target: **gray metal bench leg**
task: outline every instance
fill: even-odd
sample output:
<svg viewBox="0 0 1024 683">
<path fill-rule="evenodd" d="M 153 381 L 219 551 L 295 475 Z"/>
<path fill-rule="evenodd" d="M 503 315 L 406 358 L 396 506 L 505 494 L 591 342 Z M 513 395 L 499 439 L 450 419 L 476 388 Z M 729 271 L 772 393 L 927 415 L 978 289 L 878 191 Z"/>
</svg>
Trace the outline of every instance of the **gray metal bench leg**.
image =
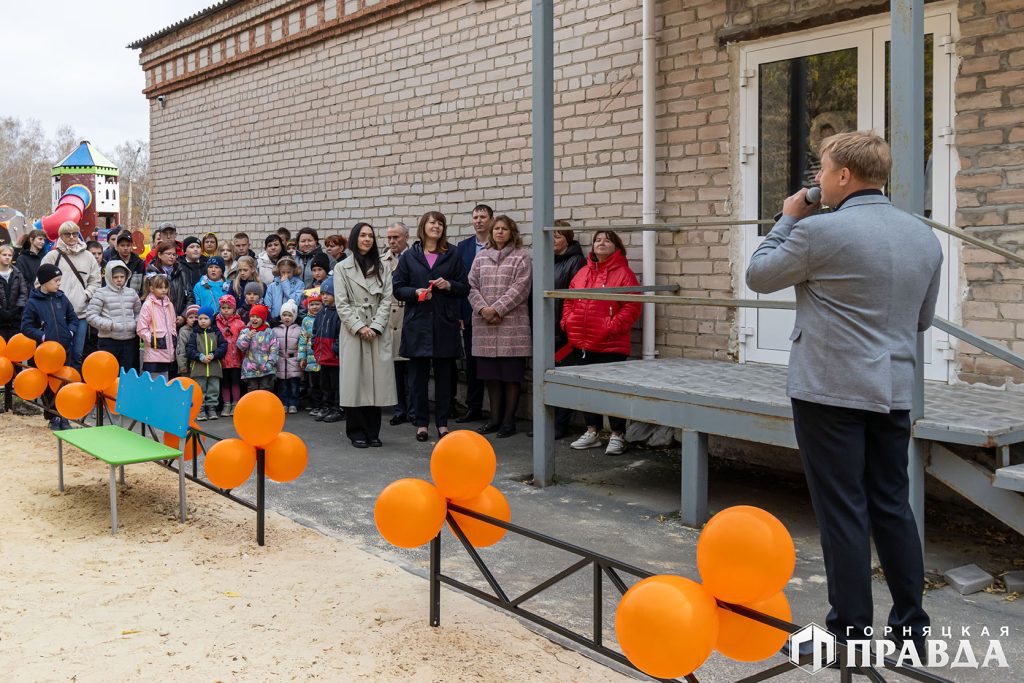
<svg viewBox="0 0 1024 683">
<path fill-rule="evenodd" d="M 111 464 L 110 468 L 109 479 L 110 497 L 111 519 L 112 535 L 116 535 L 117 531 L 117 494 L 116 473 L 117 467 Z"/>
<path fill-rule="evenodd" d="M 60 492 L 64 492 L 65 488 L 64 486 L 63 467 L 63 441 L 58 438 L 58 486 Z"/>
<path fill-rule="evenodd" d="M 184 452 L 178 459 L 179 463 L 178 471 L 179 477 L 180 520 L 181 518 L 181 523 L 186 523 L 186 496 L 185 487 L 184 466 L 185 468 Z"/>
<path fill-rule="evenodd" d="M 682 452 L 681 505 L 680 512 L 683 525 L 699 528 L 706 522 L 708 515 L 707 498 L 708 476 L 708 437 L 705 433 L 683 430 L 682 435 Z"/>
</svg>

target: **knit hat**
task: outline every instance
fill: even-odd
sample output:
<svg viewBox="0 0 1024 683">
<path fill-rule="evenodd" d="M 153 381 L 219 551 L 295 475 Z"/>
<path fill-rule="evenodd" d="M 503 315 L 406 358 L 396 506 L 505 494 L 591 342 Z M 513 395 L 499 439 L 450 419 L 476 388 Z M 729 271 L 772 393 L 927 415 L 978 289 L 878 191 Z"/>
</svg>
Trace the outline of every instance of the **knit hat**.
<svg viewBox="0 0 1024 683">
<path fill-rule="evenodd" d="M 328 255 L 323 252 L 316 254 L 312 260 L 311 267 L 319 267 L 328 272 L 330 269 L 330 259 Z"/>
<path fill-rule="evenodd" d="M 223 273 L 225 267 L 225 263 L 222 257 L 218 256 L 209 257 L 206 264 L 207 268 L 211 266 L 216 266 L 220 268 Z"/>
<path fill-rule="evenodd" d="M 56 265 L 46 263 L 48 264 L 42 264 L 37 271 L 37 279 L 40 285 L 42 285 L 62 275 L 61 271 Z"/>
<path fill-rule="evenodd" d="M 125 242 L 132 243 L 132 236 L 130 232 L 126 230 L 121 230 L 117 235 L 116 243 Z"/>
<path fill-rule="evenodd" d="M 219 306 L 229 305 L 230 307 L 234 308 L 238 305 L 233 295 L 225 294 L 219 298 L 218 302 Z"/>
<path fill-rule="evenodd" d="M 212 320 L 216 317 L 212 307 L 207 306 L 203 306 L 198 309 L 197 316 L 202 316 L 204 315 L 208 317 Z"/>
<path fill-rule="evenodd" d="M 194 244 L 202 246 L 201 245 L 200 241 L 197 237 L 191 236 L 184 239 L 182 243 L 182 248 L 187 249 L 190 245 Z"/>
<path fill-rule="evenodd" d="M 263 289 L 261 283 L 255 282 L 246 283 L 244 290 L 244 295 L 252 294 L 263 295 Z"/>
<path fill-rule="evenodd" d="M 255 304 L 250 310 L 250 317 L 256 316 L 262 319 L 263 321 L 267 321 L 269 317 L 269 311 L 268 307 L 262 304 Z"/>
<path fill-rule="evenodd" d="M 318 302 L 322 302 L 322 299 L 318 288 L 316 291 L 308 296 L 304 300 L 304 305 L 308 307 L 309 303 L 314 301 Z"/>
<path fill-rule="evenodd" d="M 188 317 L 189 315 L 194 314 L 198 315 L 199 310 L 199 306 L 195 304 L 187 306 L 184 313 L 184 317 Z"/>
<path fill-rule="evenodd" d="M 328 278 L 320 284 L 320 289 L 321 295 L 327 294 L 334 295 L 334 285 L 333 278 Z"/>
<path fill-rule="evenodd" d="M 297 318 L 298 308 L 294 301 L 288 300 L 281 307 L 280 313 L 282 315 L 286 313 L 291 313 L 294 319 L 296 316 Z"/>
</svg>

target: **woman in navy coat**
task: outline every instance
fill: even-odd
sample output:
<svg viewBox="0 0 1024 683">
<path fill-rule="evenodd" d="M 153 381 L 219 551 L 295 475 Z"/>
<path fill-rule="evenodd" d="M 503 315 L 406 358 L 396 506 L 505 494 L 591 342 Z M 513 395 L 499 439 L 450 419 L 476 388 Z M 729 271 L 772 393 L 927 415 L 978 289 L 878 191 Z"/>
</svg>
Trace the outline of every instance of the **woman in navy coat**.
<svg viewBox="0 0 1024 683">
<path fill-rule="evenodd" d="M 460 352 L 461 301 L 469 295 L 468 274 L 463 263 L 447 240 L 445 215 L 431 210 L 421 217 L 417 231 L 418 240 L 400 259 L 393 277 L 394 296 L 405 303 L 400 355 L 410 360 L 417 441 L 426 441 L 429 420 L 428 385 L 431 367 L 434 373 L 435 387 L 435 424 L 440 439 L 448 433 L 447 422 L 452 389 L 451 382 L 452 367 Z"/>
</svg>

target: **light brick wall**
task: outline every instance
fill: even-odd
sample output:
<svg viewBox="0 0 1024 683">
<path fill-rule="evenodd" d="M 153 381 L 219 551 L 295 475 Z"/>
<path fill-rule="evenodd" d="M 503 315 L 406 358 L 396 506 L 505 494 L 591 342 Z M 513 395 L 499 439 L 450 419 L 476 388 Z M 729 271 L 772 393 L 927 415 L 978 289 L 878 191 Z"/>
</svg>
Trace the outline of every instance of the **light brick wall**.
<svg viewBox="0 0 1024 683">
<path fill-rule="evenodd" d="M 1024 240 L 1024 4 L 1018 0 L 962 0 L 959 4 L 960 39 L 956 49 L 962 63 L 955 87 L 956 142 L 961 168 L 956 181 L 958 210 L 957 225 L 977 236 L 1015 252 Z M 963 272 L 967 287 L 962 316 L 968 328 L 1010 347 L 1019 354 L 1024 351 L 1024 267 L 981 249 L 965 245 L 962 254 Z M 966 345 L 959 356 L 961 379 L 999 385 L 1024 382 L 1024 371 Z"/>
<path fill-rule="evenodd" d="M 183 80 L 160 84 L 150 77 L 148 95 L 167 91 L 165 108 L 151 100 L 152 172 L 156 184 L 154 221 L 171 220 L 200 232 L 212 227 L 223 236 L 245 229 L 257 239 L 277 226 L 318 228 L 322 233 L 345 232 L 358 219 L 380 226 L 397 217 L 411 225 L 425 210 L 437 208 L 448 214 L 454 235 L 467 235 L 471 207 L 482 200 L 531 229 L 530 4 L 527 0 L 383 0 L 373 11 L 328 0 L 310 3 L 268 1 L 241 4 L 156 41 L 144 50 L 141 61 L 148 73 L 217 41 L 229 62 L 209 61 L 218 76 L 204 80 L 180 70 Z M 661 0 L 658 5 L 658 217 L 668 223 L 737 216 L 735 50 L 731 43 L 886 11 L 889 3 L 876 0 L 761 0 Z M 641 0 L 564 0 L 555 11 L 556 97 L 555 101 L 556 217 L 570 219 L 581 233 L 588 224 L 638 222 L 641 215 Z M 962 70 L 957 80 L 957 136 L 964 170 L 958 180 L 959 222 L 1010 244 L 1018 237 L 1024 212 L 1024 135 L 1021 124 L 1024 8 L 1014 0 L 960 0 Z M 658 235 L 657 282 L 680 284 L 683 296 L 732 297 L 744 269 L 739 229 L 711 226 Z M 970 293 L 962 311 L 969 327 L 1022 347 L 1024 272 L 967 250 L 962 261 Z M 736 356 L 735 312 L 707 307 L 659 306 L 656 339 L 660 355 L 728 359 Z M 1010 374 L 1004 363 L 962 355 L 964 378 L 1000 382 Z M 230 57 L 242 40 L 220 43 L 218 26 L 230 26 L 228 34 L 250 36 L 248 54 Z M 640 235 L 626 239 L 634 270 L 640 271 Z M 269 41 L 257 57 L 254 45 L 257 32 Z M 284 18 L 278 39 L 273 32 L 277 17 Z"/>
</svg>

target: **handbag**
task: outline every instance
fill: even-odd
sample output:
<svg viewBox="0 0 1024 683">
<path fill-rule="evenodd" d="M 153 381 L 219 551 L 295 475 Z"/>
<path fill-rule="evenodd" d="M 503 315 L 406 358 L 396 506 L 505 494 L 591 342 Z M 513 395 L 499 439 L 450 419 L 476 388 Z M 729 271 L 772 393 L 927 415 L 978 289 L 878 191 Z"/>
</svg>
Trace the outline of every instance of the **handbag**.
<svg viewBox="0 0 1024 683">
<path fill-rule="evenodd" d="M 155 350 L 165 350 L 168 348 L 167 343 L 167 337 L 157 337 L 156 333 L 155 316 L 151 316 L 151 348 Z"/>
</svg>

